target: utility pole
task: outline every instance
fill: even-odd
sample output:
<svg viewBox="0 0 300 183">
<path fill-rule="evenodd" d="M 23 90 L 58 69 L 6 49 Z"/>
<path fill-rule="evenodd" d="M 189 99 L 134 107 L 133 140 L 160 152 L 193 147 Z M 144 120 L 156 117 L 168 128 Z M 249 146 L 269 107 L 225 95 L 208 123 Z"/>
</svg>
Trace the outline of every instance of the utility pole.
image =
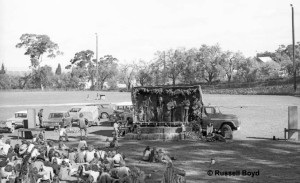
<svg viewBox="0 0 300 183">
<path fill-rule="evenodd" d="M 96 35 L 96 90 L 98 91 L 99 90 L 98 75 L 98 37 L 97 33 L 95 33 Z"/>
<path fill-rule="evenodd" d="M 292 4 L 291 3 L 292 13 L 292 34 L 293 50 L 293 67 L 294 83 L 294 89 L 295 93 L 297 89 L 296 76 L 296 72 L 295 57 L 295 43 L 294 28 L 294 9 Z"/>
</svg>

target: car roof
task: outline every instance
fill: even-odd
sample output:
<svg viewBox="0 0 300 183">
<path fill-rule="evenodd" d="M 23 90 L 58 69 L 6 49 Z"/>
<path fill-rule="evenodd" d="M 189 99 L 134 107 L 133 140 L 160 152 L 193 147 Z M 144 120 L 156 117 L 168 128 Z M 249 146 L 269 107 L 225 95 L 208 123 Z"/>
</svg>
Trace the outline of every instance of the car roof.
<svg viewBox="0 0 300 183">
<path fill-rule="evenodd" d="M 90 104 L 85 105 L 87 106 L 91 106 L 104 105 L 109 105 L 113 103 L 92 103 Z"/>
<path fill-rule="evenodd" d="M 122 102 L 118 103 L 114 103 L 118 106 L 129 106 L 133 105 L 132 102 Z"/>
<path fill-rule="evenodd" d="M 14 113 L 26 113 L 27 115 L 27 111 L 25 110 L 16 112 Z"/>
<path fill-rule="evenodd" d="M 49 114 L 54 113 L 67 113 L 67 111 L 53 111 L 49 112 Z"/>
<path fill-rule="evenodd" d="M 82 108 L 86 106 L 72 106 L 74 107 L 70 107 L 73 108 Z"/>
</svg>

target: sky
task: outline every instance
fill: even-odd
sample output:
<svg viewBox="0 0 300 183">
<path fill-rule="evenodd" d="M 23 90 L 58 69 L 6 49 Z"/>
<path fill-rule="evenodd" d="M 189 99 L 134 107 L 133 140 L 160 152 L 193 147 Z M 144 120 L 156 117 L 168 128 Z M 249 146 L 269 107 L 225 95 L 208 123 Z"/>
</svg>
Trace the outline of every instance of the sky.
<svg viewBox="0 0 300 183">
<path fill-rule="evenodd" d="M 4 64 L 7 70 L 14 71 L 25 71 L 29 69 L 30 63 L 29 56 L 24 55 L 26 49 L 14 47 L 19 41 L 22 34 L 27 33 L 48 35 L 52 41 L 58 44 L 60 49 L 64 54 L 53 59 L 43 59 L 42 65 L 51 65 L 54 71 L 59 63 L 64 67 L 69 64 L 76 52 L 89 49 L 95 52 L 96 46 L 96 32 L 98 36 L 99 46 L 98 50 L 99 56 L 112 55 L 122 63 L 136 62 L 141 59 L 147 62 L 151 61 L 155 58 L 154 53 L 159 50 L 174 49 L 184 47 L 188 49 L 193 48 L 198 48 L 203 44 L 213 45 L 218 43 L 223 50 L 240 51 L 247 57 L 254 56 L 260 52 L 276 50 L 280 44 L 292 44 L 291 8 L 289 4 L 294 4 L 295 18 L 295 37 L 297 42 L 300 36 L 300 0 L 294 0 L 0 0 L 0 64 Z"/>
</svg>

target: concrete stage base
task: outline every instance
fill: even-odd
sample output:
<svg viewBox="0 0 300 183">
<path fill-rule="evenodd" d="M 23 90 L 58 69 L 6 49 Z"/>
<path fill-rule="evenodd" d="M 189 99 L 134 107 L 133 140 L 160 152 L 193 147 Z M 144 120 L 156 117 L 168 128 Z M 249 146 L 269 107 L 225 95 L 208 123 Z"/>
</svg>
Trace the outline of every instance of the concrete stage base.
<svg viewBox="0 0 300 183">
<path fill-rule="evenodd" d="M 178 140 L 182 138 L 181 136 L 182 128 L 180 127 L 141 127 L 141 138 L 138 140 L 160 140 L 158 139 L 167 140 Z M 138 139 L 138 135 L 135 133 L 127 133 L 124 138 L 128 140 L 136 140 Z M 186 127 L 186 131 L 191 131 L 191 127 Z"/>
</svg>

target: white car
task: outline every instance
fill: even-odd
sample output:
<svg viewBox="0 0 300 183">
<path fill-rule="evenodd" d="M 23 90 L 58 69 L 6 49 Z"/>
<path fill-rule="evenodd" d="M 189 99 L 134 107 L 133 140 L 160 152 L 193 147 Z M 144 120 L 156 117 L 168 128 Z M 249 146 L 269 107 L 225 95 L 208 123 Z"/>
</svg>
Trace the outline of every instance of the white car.
<svg viewBox="0 0 300 183">
<path fill-rule="evenodd" d="M 24 127 L 24 120 L 28 120 L 27 113 L 27 111 L 23 110 L 25 111 L 21 111 L 15 112 L 14 117 L 10 118 L 5 121 L 7 121 L 11 122 L 15 127 Z M 37 116 L 36 117 L 36 126 L 40 125 L 39 124 L 39 120 Z"/>
<path fill-rule="evenodd" d="M 73 123 L 78 124 L 79 120 L 79 116 L 81 112 L 84 116 L 89 122 L 89 126 L 94 125 L 100 125 L 99 117 L 98 108 L 97 106 L 74 106 L 67 112 L 70 114 L 72 125 Z"/>
</svg>

